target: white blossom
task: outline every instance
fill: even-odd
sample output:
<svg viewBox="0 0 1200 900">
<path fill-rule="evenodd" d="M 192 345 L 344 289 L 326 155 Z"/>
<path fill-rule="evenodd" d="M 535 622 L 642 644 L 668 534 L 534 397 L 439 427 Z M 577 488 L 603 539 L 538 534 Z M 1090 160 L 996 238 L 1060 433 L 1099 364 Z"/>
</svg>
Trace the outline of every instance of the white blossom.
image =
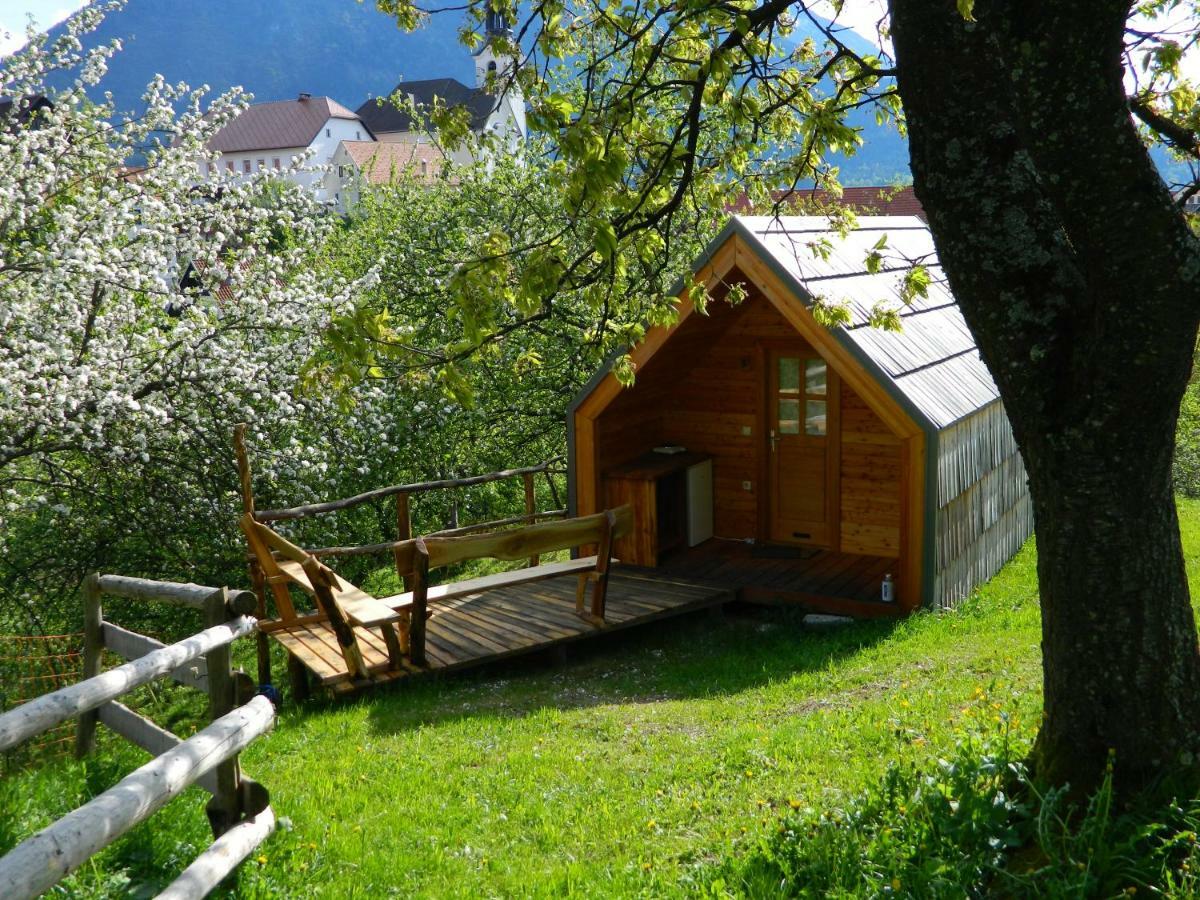
<svg viewBox="0 0 1200 900">
<path fill-rule="evenodd" d="M 31 466 L 69 453 L 117 466 L 143 464 L 153 457 L 201 448 L 212 466 L 232 464 L 227 429 L 241 417 L 252 422 L 259 446 L 274 448 L 255 459 L 260 479 L 312 484 L 298 476 L 338 465 L 336 444 L 295 439 L 299 419 L 308 429 L 393 434 L 386 387 L 364 382 L 350 407 L 319 396 L 300 397 L 300 374 L 332 316 L 349 308 L 360 286 L 318 275 L 310 263 L 332 226 L 328 215 L 305 190 L 262 174 L 223 180 L 215 188 L 197 182 L 197 160 L 206 158 L 205 143 L 246 104 L 236 89 L 202 109 L 203 93 L 156 78 L 146 89 L 144 114 L 124 117 L 110 103 L 91 105 L 83 92 L 100 81 L 116 44 L 84 51 L 81 39 L 115 3 L 81 9 L 52 43 L 43 35 L 2 63 L 0 94 L 18 99 L 48 93 L 54 104 L 24 124 L 0 121 L 0 487 L 7 511 L 46 501 L 41 495 L 14 487 Z M 73 87 L 49 92 L 47 77 L 59 69 L 78 73 Z M 127 164 L 138 153 L 145 163 L 135 169 Z M 0 512 L 0 551 L 5 522 Z"/>
</svg>

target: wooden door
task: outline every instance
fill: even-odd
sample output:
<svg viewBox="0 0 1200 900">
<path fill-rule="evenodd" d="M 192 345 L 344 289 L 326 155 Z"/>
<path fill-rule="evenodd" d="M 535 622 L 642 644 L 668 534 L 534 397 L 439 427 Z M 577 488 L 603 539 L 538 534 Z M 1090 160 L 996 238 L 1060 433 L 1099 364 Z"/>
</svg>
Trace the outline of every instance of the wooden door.
<svg viewBox="0 0 1200 900">
<path fill-rule="evenodd" d="M 767 476 L 767 540 L 773 543 L 808 544 L 832 548 L 836 542 L 837 459 L 836 449 L 838 397 L 836 375 L 812 348 L 797 346 L 767 352 Z"/>
</svg>

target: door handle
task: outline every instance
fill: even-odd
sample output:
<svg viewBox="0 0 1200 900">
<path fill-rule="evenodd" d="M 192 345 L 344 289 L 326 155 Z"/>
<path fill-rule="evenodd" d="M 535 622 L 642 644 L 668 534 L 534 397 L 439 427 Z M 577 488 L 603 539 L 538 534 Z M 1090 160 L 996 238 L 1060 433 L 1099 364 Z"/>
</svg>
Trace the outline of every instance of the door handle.
<svg viewBox="0 0 1200 900">
<path fill-rule="evenodd" d="M 779 440 L 779 437 L 774 429 L 770 429 L 769 436 L 770 444 L 772 452 L 776 451 L 776 446 Z"/>
</svg>

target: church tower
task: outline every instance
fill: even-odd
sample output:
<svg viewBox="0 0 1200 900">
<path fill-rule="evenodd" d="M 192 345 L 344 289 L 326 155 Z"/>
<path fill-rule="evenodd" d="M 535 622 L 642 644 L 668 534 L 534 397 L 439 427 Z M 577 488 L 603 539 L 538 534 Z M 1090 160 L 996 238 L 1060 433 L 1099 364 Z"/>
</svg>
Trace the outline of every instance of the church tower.
<svg viewBox="0 0 1200 900">
<path fill-rule="evenodd" d="M 491 9 L 490 4 L 485 21 L 485 35 L 483 43 L 475 53 L 476 85 L 478 90 L 486 90 L 490 78 L 499 79 L 503 85 L 516 61 L 509 55 L 498 56 L 494 45 L 498 37 L 510 41 L 514 38 L 511 24 L 504 15 Z M 507 139 L 510 149 L 516 152 L 526 135 L 525 103 L 519 86 L 514 82 L 505 86 L 505 92 L 496 98 L 496 104 L 486 126 L 487 130 L 494 132 Z"/>
<path fill-rule="evenodd" d="M 497 77 L 502 77 L 510 68 L 513 61 L 508 56 L 502 59 L 497 56 L 493 45 L 496 38 L 512 39 L 513 35 L 511 26 L 504 15 L 493 10 L 489 7 L 485 21 L 485 34 L 483 44 L 475 52 L 476 84 L 477 88 L 484 88 L 491 73 L 495 72 Z"/>
</svg>

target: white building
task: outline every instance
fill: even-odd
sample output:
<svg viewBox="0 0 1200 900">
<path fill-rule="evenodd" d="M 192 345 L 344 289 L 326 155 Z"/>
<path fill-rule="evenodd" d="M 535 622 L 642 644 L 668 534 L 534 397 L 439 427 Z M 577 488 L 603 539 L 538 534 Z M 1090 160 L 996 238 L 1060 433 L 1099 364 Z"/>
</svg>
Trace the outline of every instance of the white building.
<svg viewBox="0 0 1200 900">
<path fill-rule="evenodd" d="M 409 100 L 418 107 L 432 108 L 436 97 L 449 108 L 465 107 L 469 113 L 471 130 L 477 134 L 495 134 L 510 152 L 518 151 L 527 134 L 525 103 L 519 87 L 514 81 L 509 84 L 513 61 L 510 57 L 497 56 L 493 44 L 497 37 L 511 38 L 511 30 L 502 16 L 488 12 L 485 41 L 474 54 L 476 85 L 472 88 L 451 77 L 399 83 L 389 96 L 369 99 L 355 111 L 380 142 L 428 143 L 429 138 L 419 121 L 415 122 L 408 112 L 390 101 L 392 97 Z M 449 155 L 455 163 L 463 164 L 472 161 L 469 152 L 460 148 Z M 498 86 L 502 89 L 498 94 L 490 91 Z"/>
<path fill-rule="evenodd" d="M 309 154 L 302 165 L 307 168 L 332 165 L 335 153 L 342 142 L 370 142 L 376 140 L 371 131 L 356 114 L 330 98 L 300 94 L 297 99 L 253 104 L 218 132 L 208 143 L 208 148 L 220 154 L 216 161 L 201 161 L 199 174 L 205 178 L 249 175 L 260 170 L 277 170 L 283 173 Z M 318 201 L 338 203 L 337 190 L 324 172 L 316 171 L 287 172 L 285 177 L 315 191 Z"/>
</svg>

